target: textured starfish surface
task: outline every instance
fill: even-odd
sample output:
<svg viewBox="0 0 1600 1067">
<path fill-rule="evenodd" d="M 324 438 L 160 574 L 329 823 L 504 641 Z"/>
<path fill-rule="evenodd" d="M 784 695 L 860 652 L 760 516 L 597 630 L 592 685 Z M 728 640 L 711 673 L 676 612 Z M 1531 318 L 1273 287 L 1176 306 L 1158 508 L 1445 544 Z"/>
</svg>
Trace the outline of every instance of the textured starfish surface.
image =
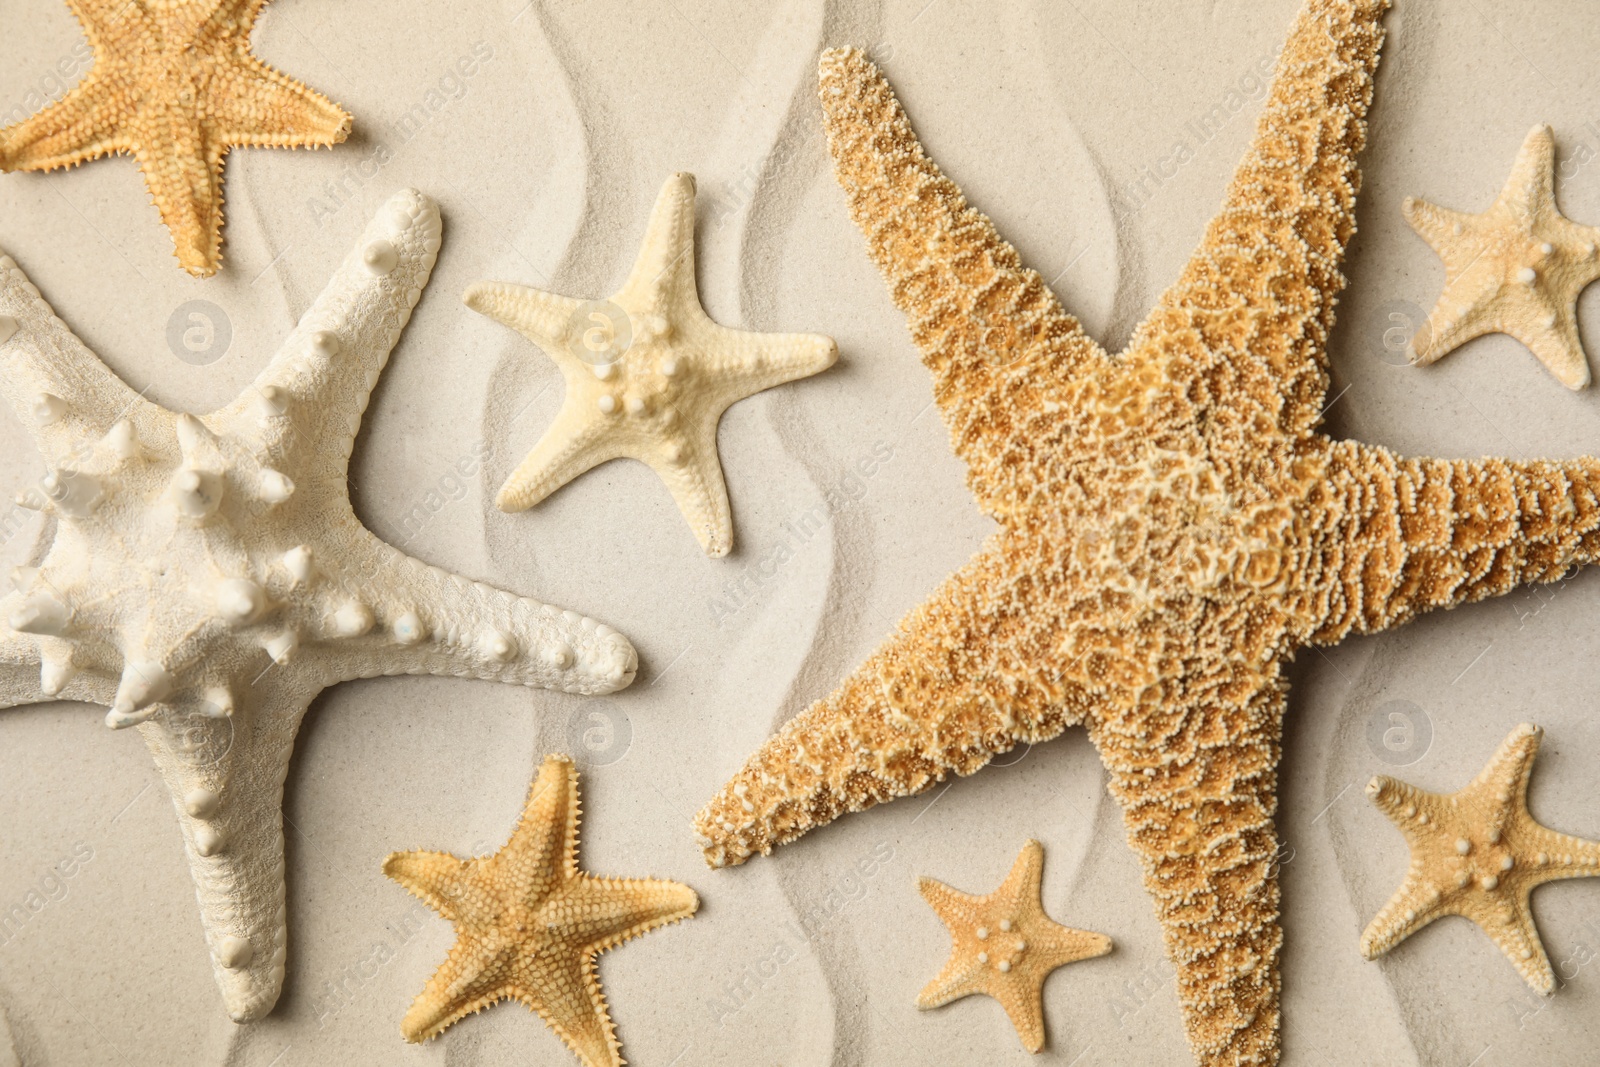
<svg viewBox="0 0 1600 1067">
<path fill-rule="evenodd" d="M 588 1067 L 615 1067 L 623 1062 L 596 971 L 595 956 L 631 938 L 695 914 L 699 897 L 688 886 L 665 880 L 597 878 L 579 870 L 577 858 L 579 814 L 578 776 L 568 756 L 549 755 L 535 780 L 522 818 L 507 844 L 492 856 L 465 860 L 446 853 L 423 851 L 390 854 L 383 871 L 457 926 L 457 942 L 405 1016 L 401 1028 L 406 1039 L 417 1043 L 436 1036 L 459 1019 L 503 999 L 517 999 L 536 1011 Z"/>
<path fill-rule="evenodd" d="M 1427 365 L 1477 336 L 1496 332 L 1508 334 L 1527 346 L 1563 385 L 1578 390 L 1591 382 L 1589 368 L 1579 339 L 1576 304 L 1581 291 L 1600 276 L 1600 229 L 1576 224 L 1559 213 L 1554 196 L 1555 146 L 1550 127 L 1541 124 L 1532 128 L 1518 154 L 1510 178 L 1493 205 L 1481 215 L 1467 215 L 1409 197 L 1402 206 L 1408 223 L 1438 252 L 1446 267 L 1446 283 L 1428 320 L 1412 339 L 1409 359 Z"/>
<path fill-rule="evenodd" d="M 1418 615 L 1555 578 L 1600 551 L 1600 462 L 1400 459 L 1387 449 L 1318 433 L 1329 381 L 1326 350 L 1360 176 L 1357 167 L 1381 36 L 1382 0 L 1310 0 L 1294 21 L 1248 151 L 1193 256 L 1117 357 L 1100 348 L 922 150 L 889 86 L 858 51 L 823 54 L 820 84 L 826 132 L 847 203 L 917 342 L 973 494 L 999 530 L 831 694 L 786 722 L 695 819 L 710 863 L 735 864 L 848 812 L 921 791 L 950 774 L 973 774 L 996 754 L 1084 724 L 1108 772 L 1173 962 L 1189 1041 L 1205 1065 L 1276 1063 L 1279 1053 L 1279 901 L 1274 824 L 1287 665 L 1298 649 L 1393 627 Z"/>
<path fill-rule="evenodd" d="M 1065 964 L 1110 953 L 1113 942 L 1106 936 L 1061 926 L 1045 915 L 1039 895 L 1044 850 L 1038 841 L 1028 840 L 1005 881 L 995 892 L 983 897 L 964 894 L 934 879 L 921 877 L 918 889 L 951 931 L 952 953 L 942 972 L 919 993 L 918 1007 L 927 1010 L 966 996 L 981 993 L 1000 1001 L 1027 1050 L 1040 1052 L 1045 1042 L 1042 994 L 1044 981 L 1053 970 Z"/>
<path fill-rule="evenodd" d="M 1541 729 L 1523 723 L 1509 735 L 1477 778 L 1463 790 L 1447 796 L 1427 792 L 1386 776 L 1375 777 L 1367 787 L 1368 796 L 1403 833 L 1411 849 L 1411 864 L 1403 884 L 1362 934 L 1361 951 L 1368 960 L 1384 953 L 1433 921 L 1448 915 L 1464 916 L 1483 928 L 1536 992 L 1553 994 L 1556 979 L 1534 923 L 1530 903 L 1532 889 L 1549 881 L 1600 875 L 1600 843 L 1549 831 L 1528 813 L 1526 793 L 1542 735 Z"/>
<path fill-rule="evenodd" d="M 17 589 L 0 601 L 0 708 L 60 698 L 109 705 L 108 726 L 138 725 L 177 807 L 215 972 L 230 1015 L 243 1022 L 270 1011 L 282 984 L 285 948 L 282 789 L 298 724 L 316 693 L 342 680 L 403 673 L 473 677 L 587 693 L 610 692 L 631 682 L 637 659 L 628 641 L 603 624 L 427 566 L 376 539 L 357 519 L 348 496 L 347 461 L 368 397 L 431 272 L 439 246 L 441 221 L 432 201 L 410 190 L 393 196 L 253 385 L 233 403 L 206 417 L 172 413 L 130 390 L 72 334 L 8 257 L 0 262 L 0 391 L 29 426 L 50 472 L 22 501 L 47 513 L 42 559 L 12 576 Z"/>
<path fill-rule="evenodd" d="M 717 558 L 731 551 L 734 530 L 717 448 L 717 426 L 730 405 L 761 391 L 820 372 L 835 363 L 838 349 L 830 338 L 807 334 L 760 334 L 731 329 L 712 322 L 699 303 L 695 281 L 693 176 L 679 172 L 668 179 L 657 199 L 635 264 L 623 288 L 608 301 L 583 301 L 507 283 L 477 283 L 463 295 L 468 306 L 518 331 L 543 349 L 560 368 L 567 392 L 555 422 L 498 492 L 497 505 L 507 511 L 523 511 L 582 473 L 611 459 L 626 457 L 644 461 L 663 479 L 706 553 Z"/>
<path fill-rule="evenodd" d="M 321 95 L 264 64 L 251 53 L 250 38 L 256 18 L 269 0 L 66 0 L 86 34 L 95 58 L 90 72 L 58 102 L 0 133 L 0 170 L 52 170 L 123 152 L 136 156 L 150 194 L 172 236 L 181 266 L 196 277 L 214 275 L 220 263 L 223 162 L 234 146 L 314 147 L 341 143 L 349 133 L 352 117 Z"/>
</svg>

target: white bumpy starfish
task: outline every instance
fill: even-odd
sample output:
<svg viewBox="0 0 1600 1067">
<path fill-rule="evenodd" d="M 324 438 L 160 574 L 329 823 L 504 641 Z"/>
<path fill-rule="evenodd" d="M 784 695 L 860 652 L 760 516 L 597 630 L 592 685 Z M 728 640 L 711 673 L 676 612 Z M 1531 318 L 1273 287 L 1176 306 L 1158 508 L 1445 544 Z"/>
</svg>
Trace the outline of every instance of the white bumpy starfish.
<svg viewBox="0 0 1600 1067">
<path fill-rule="evenodd" d="M 8 256 L 0 259 L 0 391 L 30 427 L 50 471 L 24 498 L 46 511 L 54 527 L 41 562 L 14 574 L 15 589 L 0 605 L 0 708 L 60 698 L 109 705 L 108 726 L 138 725 L 177 806 L 215 970 L 230 1016 L 241 1023 L 267 1013 L 277 1000 L 284 973 L 285 943 L 282 789 L 298 724 L 314 696 L 341 680 L 406 673 L 467 676 L 590 694 L 617 690 L 633 680 L 637 660 L 629 641 L 605 625 L 426 565 L 382 542 L 358 521 L 347 494 L 347 460 L 372 388 L 427 282 L 441 241 L 438 208 L 419 193 L 394 195 L 254 385 L 230 405 L 204 418 L 170 412 L 136 395 L 68 330 Z"/>
</svg>

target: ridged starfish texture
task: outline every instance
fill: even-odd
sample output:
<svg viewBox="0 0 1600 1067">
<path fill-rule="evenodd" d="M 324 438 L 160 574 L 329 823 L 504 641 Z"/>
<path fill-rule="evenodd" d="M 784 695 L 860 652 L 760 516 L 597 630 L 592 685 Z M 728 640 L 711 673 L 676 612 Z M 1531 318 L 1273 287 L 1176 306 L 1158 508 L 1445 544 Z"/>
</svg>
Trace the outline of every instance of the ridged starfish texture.
<svg viewBox="0 0 1600 1067">
<path fill-rule="evenodd" d="M 432 1039 L 460 1019 L 504 999 L 515 999 L 534 1009 L 587 1067 L 614 1067 L 624 1063 L 596 972 L 595 956 L 640 934 L 695 914 L 699 897 L 687 885 L 663 880 L 597 878 L 579 870 L 577 856 L 580 811 L 576 769 L 566 755 L 549 755 L 534 782 L 524 814 L 508 843 L 491 857 L 463 860 L 447 853 L 420 851 L 390 854 L 383 872 L 457 926 L 457 942 L 403 1019 L 401 1029 L 408 1042 Z"/>
<path fill-rule="evenodd" d="M 1506 333 L 1526 345 L 1564 386 L 1578 390 L 1590 384 L 1590 373 L 1577 328 L 1577 298 L 1584 288 L 1600 277 L 1600 229 L 1575 224 L 1560 213 L 1555 203 L 1555 145 L 1550 127 L 1541 124 L 1532 128 L 1518 154 L 1510 179 L 1489 211 L 1471 216 L 1408 197 L 1402 208 L 1409 224 L 1440 256 L 1446 266 L 1446 283 L 1429 318 L 1412 339 L 1408 359 L 1428 365 L 1466 342 L 1487 333 Z"/>
<path fill-rule="evenodd" d="M 180 265 L 193 276 L 212 276 L 220 265 L 223 159 L 234 146 L 328 147 L 346 140 L 352 117 L 321 95 L 261 62 L 251 52 L 250 39 L 257 16 L 269 0 L 66 0 L 88 38 L 94 58 L 90 72 L 58 102 L 0 133 L 0 170 L 52 170 L 124 152 L 135 155 L 151 196 L 172 236 Z"/>
<path fill-rule="evenodd" d="M 726 328 L 711 321 L 699 304 L 695 279 L 693 176 L 680 172 L 669 177 L 655 203 L 642 246 L 627 282 L 609 301 L 582 301 L 508 283 L 478 282 L 463 295 L 468 306 L 523 334 L 545 351 L 561 370 L 567 394 L 555 422 L 499 490 L 497 505 L 509 513 L 529 508 L 563 485 L 601 463 L 624 456 L 645 462 L 663 479 L 707 555 L 721 558 L 732 549 L 733 532 L 729 501 L 717 450 L 717 427 L 723 412 L 732 404 L 761 391 L 820 372 L 835 363 L 838 349 L 830 338 L 808 334 L 759 334 Z"/>
<path fill-rule="evenodd" d="M 1005 882 L 993 893 L 981 897 L 964 894 L 932 878 L 920 878 L 918 889 L 952 933 L 952 953 L 943 971 L 918 994 L 918 1008 L 928 1010 L 972 994 L 983 994 L 1000 1001 L 1027 1051 L 1038 1053 L 1045 1044 L 1042 992 L 1045 979 L 1061 965 L 1108 954 L 1113 946 L 1109 937 L 1061 926 L 1044 914 L 1040 893 L 1044 847 L 1032 839 L 1025 844 Z"/>
<path fill-rule="evenodd" d="M 1507 737 L 1483 771 L 1465 789 L 1447 796 L 1427 792 L 1386 776 L 1375 777 L 1366 788 L 1371 801 L 1402 831 L 1411 849 L 1411 863 L 1403 884 L 1363 933 L 1360 947 L 1364 958 L 1374 959 L 1439 918 L 1449 915 L 1465 916 L 1483 929 L 1536 991 L 1547 996 L 1555 991 L 1555 976 L 1534 923 L 1529 899 L 1534 888 L 1552 880 L 1600 876 L 1600 843 L 1557 833 L 1542 826 L 1528 813 L 1526 793 L 1543 731 L 1523 723 Z"/>
<path fill-rule="evenodd" d="M 710 863 L 734 864 L 842 815 L 979 769 L 995 755 L 1083 723 L 1106 766 L 1174 964 L 1189 1041 L 1202 1064 L 1275 1064 L 1279 1054 L 1279 907 L 1274 820 L 1287 664 L 1298 650 L 1389 628 L 1419 615 L 1551 579 L 1600 553 L 1600 462 L 1402 460 L 1386 449 L 1317 433 L 1328 386 L 1326 346 L 1354 209 L 1384 1 L 1309 0 L 1294 22 L 1250 146 L 1194 256 L 1117 357 L 1104 352 L 923 152 L 889 86 L 859 51 L 828 51 L 820 62 L 824 120 L 840 186 L 933 377 L 935 394 L 979 505 L 1000 530 L 834 692 L 785 724 L 696 818 Z"/>
<path fill-rule="evenodd" d="M 133 393 L 72 334 L 8 257 L 0 261 L 0 390 L 32 432 L 50 473 L 22 499 L 47 513 L 49 541 L 39 564 L 14 573 L 15 590 L 0 601 L 0 708 L 60 698 L 109 705 L 108 726 L 138 725 L 177 807 L 216 975 L 231 1017 L 246 1022 L 271 1010 L 282 984 L 285 946 L 282 791 L 297 727 L 318 692 L 342 680 L 397 674 L 454 675 L 585 693 L 609 692 L 630 683 L 637 665 L 632 645 L 605 625 L 428 566 L 381 542 L 358 521 L 348 497 L 347 462 L 367 399 L 431 272 L 440 242 L 440 218 L 433 202 L 408 190 L 392 197 L 254 384 L 232 404 L 204 418 L 173 413 Z"/>
</svg>

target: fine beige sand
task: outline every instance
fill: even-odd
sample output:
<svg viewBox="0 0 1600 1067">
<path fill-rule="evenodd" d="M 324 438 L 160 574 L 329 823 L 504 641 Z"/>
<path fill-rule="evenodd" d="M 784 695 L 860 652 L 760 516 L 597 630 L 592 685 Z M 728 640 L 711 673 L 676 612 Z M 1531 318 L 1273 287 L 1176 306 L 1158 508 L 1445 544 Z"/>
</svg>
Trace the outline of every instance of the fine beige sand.
<svg viewBox="0 0 1600 1067">
<path fill-rule="evenodd" d="M 392 849 L 493 850 L 509 834 L 542 753 L 569 751 L 584 769 L 584 867 L 597 873 L 678 878 L 701 893 L 700 915 L 607 954 L 600 972 L 630 1063 L 807 1067 L 949 1064 L 1171 1065 L 1189 1062 L 1159 935 L 1099 764 L 1081 731 L 1002 760 L 969 781 L 851 818 L 733 872 L 707 871 L 689 829 L 693 813 L 776 725 L 825 692 L 989 532 L 964 488 L 915 352 L 832 182 L 815 97 L 817 50 L 836 43 L 868 46 L 895 84 L 930 151 L 1104 344 L 1117 348 L 1192 250 L 1248 137 L 1268 70 L 1299 0 L 644 2 L 278 0 L 260 18 L 258 54 L 351 110 L 356 132 L 334 152 L 240 151 L 229 161 L 223 272 L 204 282 L 183 275 L 131 160 L 100 161 L 66 174 L 0 176 L 0 243 L 107 364 L 160 404 L 201 412 L 228 402 L 255 375 L 388 195 L 412 185 L 440 200 L 445 240 L 433 278 L 374 395 L 352 465 L 356 510 L 378 535 L 431 562 L 609 621 L 637 644 L 642 668 L 632 689 L 594 700 L 476 682 L 410 677 L 345 684 L 322 695 L 307 718 L 286 787 L 290 957 L 285 993 L 271 1017 L 243 1028 L 228 1021 L 214 985 L 174 816 L 139 737 L 105 730 L 100 709 L 61 703 L 0 712 L 0 912 L 25 916 L 0 930 L 0 1065 L 565 1065 L 574 1061 L 534 1014 L 512 1003 L 463 1022 L 427 1048 L 404 1045 L 398 1021 L 451 942 L 451 927 L 379 873 Z M 1600 838 L 1600 727 L 1592 718 L 1600 579 L 1587 575 L 1305 657 L 1296 673 L 1283 775 L 1286 1065 L 1592 1064 L 1600 1022 L 1600 881 L 1541 888 L 1535 910 L 1562 988 L 1541 1002 L 1481 932 L 1459 919 L 1438 923 L 1376 964 L 1360 959 L 1357 937 L 1405 872 L 1405 843 L 1362 793 L 1375 772 L 1445 792 L 1465 784 L 1518 721 L 1547 728 L 1530 802 L 1548 826 Z M 1600 449 L 1600 392 L 1569 393 L 1510 338 L 1482 338 L 1427 370 L 1400 365 L 1395 332 L 1433 304 L 1444 268 L 1399 214 L 1407 194 L 1475 212 L 1492 202 L 1530 125 L 1552 123 L 1563 163 L 1557 197 L 1570 218 L 1600 225 L 1600 21 L 1585 1 L 1395 0 L 1365 163 L 1366 182 L 1333 351 L 1333 431 L 1424 455 L 1560 456 Z M 624 279 L 659 183 L 677 169 L 700 180 L 699 280 L 706 310 L 729 326 L 832 334 L 842 355 L 833 370 L 736 405 L 719 436 L 736 519 L 733 555 L 705 559 L 660 482 L 641 464 L 612 463 L 514 517 L 492 509 L 493 492 L 554 416 L 563 390 L 555 367 L 523 339 L 460 305 L 467 284 L 494 278 L 600 298 Z M 1047 1051 L 1030 1059 L 995 1002 L 978 997 L 920 1014 L 914 996 L 945 962 L 947 933 L 915 889 L 919 873 L 980 894 L 997 887 L 1027 837 L 1046 845 L 1044 904 L 1057 921 L 1112 936 L 1112 954 L 1058 971 L 1046 985 Z M 0 107 L 8 123 L 39 107 L 89 66 L 76 24 L 59 0 L 0 0 Z M 43 473 L 18 419 L 0 412 L 0 487 L 6 500 Z M 25 564 L 39 548 L 38 521 L 0 508 L 0 563 Z M 1600 357 L 1600 289 L 1579 304 L 1585 339 Z"/>
</svg>

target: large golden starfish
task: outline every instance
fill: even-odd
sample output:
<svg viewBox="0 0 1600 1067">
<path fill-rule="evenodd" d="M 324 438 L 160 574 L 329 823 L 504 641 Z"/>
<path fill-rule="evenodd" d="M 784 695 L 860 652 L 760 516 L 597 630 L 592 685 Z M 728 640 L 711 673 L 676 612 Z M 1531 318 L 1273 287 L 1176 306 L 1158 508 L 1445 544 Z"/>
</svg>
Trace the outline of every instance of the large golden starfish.
<svg viewBox="0 0 1600 1067">
<path fill-rule="evenodd" d="M 1485 930 L 1534 990 L 1547 996 L 1555 991 L 1555 975 L 1533 920 L 1530 897 L 1534 888 L 1554 880 L 1600 876 L 1600 843 L 1558 833 L 1539 824 L 1528 811 L 1526 793 L 1543 730 L 1523 723 L 1506 738 L 1488 765 L 1470 785 L 1451 795 L 1432 794 L 1387 776 L 1377 776 L 1367 785 L 1368 796 L 1405 835 L 1412 859 L 1403 884 L 1361 935 L 1362 956 L 1373 959 L 1439 918 L 1452 914 L 1466 917 Z"/>
<path fill-rule="evenodd" d="M 401 1022 L 407 1041 L 425 1042 L 465 1016 L 503 999 L 518 999 L 536 1011 L 588 1067 L 616 1067 L 623 1062 L 595 969 L 595 956 L 633 937 L 694 914 L 699 897 L 687 885 L 663 880 L 598 878 L 580 871 L 577 862 L 579 803 L 576 769 L 566 755 L 550 755 L 545 758 L 521 819 L 507 844 L 492 856 L 465 860 L 446 853 L 419 851 L 390 854 L 383 871 L 457 926 L 457 942 Z"/>
<path fill-rule="evenodd" d="M 181 266 L 196 277 L 214 275 L 220 263 L 223 160 L 233 146 L 315 147 L 343 142 L 351 128 L 351 116 L 321 95 L 261 62 L 250 51 L 250 37 L 256 18 L 268 0 L 66 0 L 88 38 L 95 62 L 83 80 L 55 104 L 0 133 L 0 170 L 54 170 L 112 154 L 131 153 L 137 158 L 150 194 L 172 236 Z"/>
<path fill-rule="evenodd" d="M 923 790 L 950 773 L 972 774 L 999 752 L 1084 724 L 1108 771 L 1173 961 L 1190 1044 L 1202 1064 L 1275 1064 L 1279 1048 L 1279 915 L 1274 822 L 1287 664 L 1298 649 L 1388 628 L 1421 614 L 1551 579 L 1600 552 L 1600 462 L 1402 460 L 1386 449 L 1318 433 L 1328 381 L 1326 346 L 1350 235 L 1385 0 L 1309 0 L 1294 22 L 1252 142 L 1198 250 L 1118 357 L 1104 352 L 923 152 L 889 86 L 860 52 L 830 51 L 821 60 L 821 96 L 839 183 L 920 349 L 973 493 L 1000 530 L 834 692 L 783 726 L 696 818 L 702 844 L 712 865 L 737 864 L 847 812 Z"/>
</svg>

